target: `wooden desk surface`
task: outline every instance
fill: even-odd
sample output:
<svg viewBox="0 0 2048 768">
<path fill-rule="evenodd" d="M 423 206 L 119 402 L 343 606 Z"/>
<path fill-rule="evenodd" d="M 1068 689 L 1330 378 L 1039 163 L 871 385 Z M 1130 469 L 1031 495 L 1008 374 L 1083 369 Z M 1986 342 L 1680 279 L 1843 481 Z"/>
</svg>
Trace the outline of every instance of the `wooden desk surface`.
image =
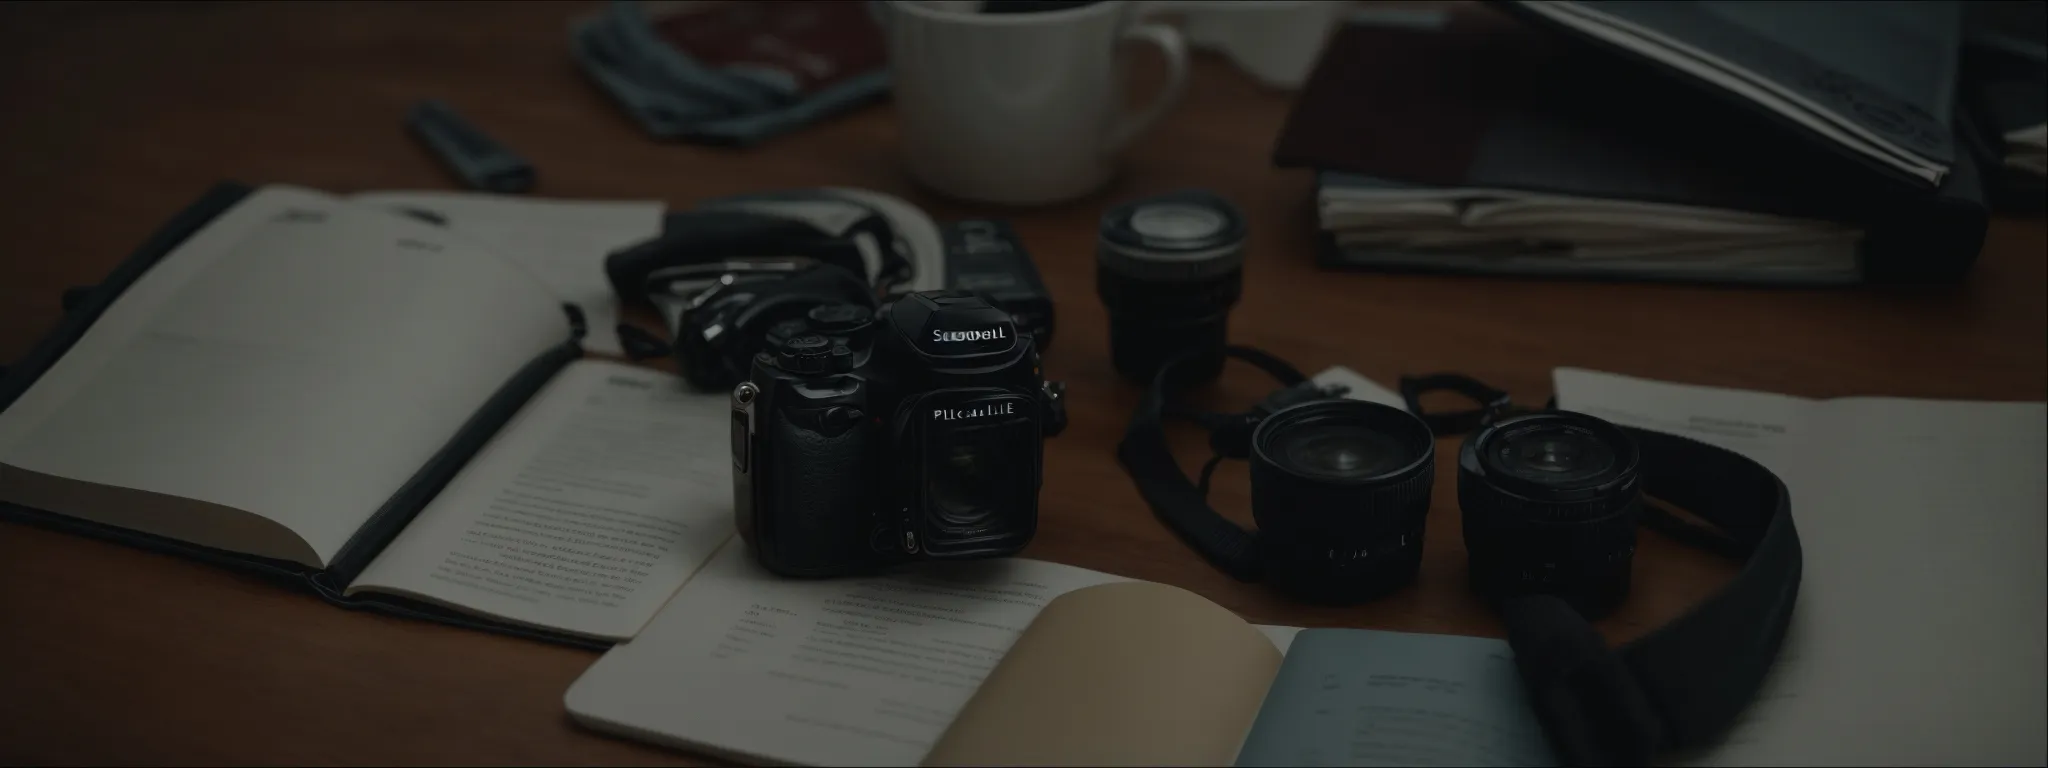
<svg viewBox="0 0 2048 768">
<path fill-rule="evenodd" d="M 2001 221 L 1967 284 L 1934 290 L 1765 290 L 1327 273 L 1311 266 L 1312 198 L 1306 173 L 1275 171 L 1266 158 L 1288 102 L 1217 61 L 1201 60 L 1186 103 L 1128 156 L 1128 173 L 1102 194 L 1056 208 L 1009 211 L 1058 300 L 1060 332 L 1046 365 L 1070 385 L 1072 428 L 1048 446 L 1042 532 L 1030 555 L 1185 586 L 1260 622 L 1499 635 L 1499 625 L 1465 591 L 1450 462 L 1442 463 L 1421 585 L 1366 607 L 1299 609 L 1211 570 L 1152 519 L 1111 455 L 1136 396 L 1113 377 L 1090 265 L 1095 218 L 1111 201 L 1190 185 L 1217 188 L 1248 210 L 1253 232 L 1243 300 L 1233 315 L 1232 336 L 1314 370 L 1341 363 L 1387 384 L 1403 373 L 1463 370 L 1540 403 L 1554 366 L 1575 365 L 1665 379 L 1821 396 L 1868 394 L 2039 400 L 2048 386 L 2042 223 Z M 165 219 L 217 179 L 290 182 L 337 191 L 449 187 L 450 181 L 399 128 L 408 105 L 442 97 L 539 165 L 542 196 L 663 199 L 676 206 L 743 190 L 847 184 L 905 196 L 942 218 L 988 213 L 918 191 L 900 170 L 892 111 L 881 105 L 744 152 L 651 144 L 568 60 L 564 22 L 589 4 L 182 4 L 90 6 L 7 4 L 0 20 L 0 361 L 20 354 L 57 319 L 62 288 L 94 282 Z M 209 567 L 14 525 L 0 526 L 0 762 L 209 763 L 688 763 L 690 756 L 584 733 L 567 720 L 560 697 L 595 654 L 434 625 L 359 614 Z M 1640 554 L 1635 595 L 1602 629 L 1622 639 L 1675 615 L 1726 577 L 1727 566 L 1652 538 Z M 1241 465 L 1220 477 L 1217 506 L 1242 513 L 1249 504 Z M 1235 370 L 1222 389 L 1242 404 L 1267 391 L 1267 382 Z M 1182 434 L 1183 462 L 1198 460 L 1199 437 Z"/>
</svg>

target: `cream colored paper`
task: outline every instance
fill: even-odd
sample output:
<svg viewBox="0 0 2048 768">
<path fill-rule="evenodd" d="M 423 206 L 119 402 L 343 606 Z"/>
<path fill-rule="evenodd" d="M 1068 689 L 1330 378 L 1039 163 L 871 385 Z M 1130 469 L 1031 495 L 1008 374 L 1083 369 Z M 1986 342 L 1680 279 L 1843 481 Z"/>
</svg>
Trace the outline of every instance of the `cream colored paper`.
<svg viewBox="0 0 2048 768">
<path fill-rule="evenodd" d="M 1269 637 L 1220 606 L 1180 588 L 1148 582 L 1124 582 L 1080 589 L 1052 600 L 991 674 L 923 763 L 929 766 L 1002 765 L 1228 765 L 1232 761 L 1283 658 Z"/>
<path fill-rule="evenodd" d="M 312 190 L 265 186 L 219 217 L 148 271 L 0 419 L 0 499 L 204 545 L 324 567 L 370 517 L 515 373 L 548 348 L 568 339 L 568 325 L 557 300 L 527 272 L 438 227 L 349 204 Z"/>
<path fill-rule="evenodd" d="M 613 640 L 630 638 L 734 531 L 726 399 L 689 391 L 679 377 L 654 370 L 588 359 L 564 369 L 464 468 L 350 586 L 350 593 L 366 591 L 405 595 L 511 621 Z"/>
<path fill-rule="evenodd" d="M 2048 407 L 2041 403 L 1964 402 L 1878 398 L 1814 399 L 1667 383 L 1574 369 L 1560 369 L 1554 374 L 1559 405 L 1620 423 L 1681 434 L 1743 453 L 1772 469 L 1787 483 L 1805 560 L 1798 604 L 1781 656 L 1762 694 L 1724 743 L 1688 758 L 1705 765 L 1868 764 L 2041 764 L 2048 761 L 2048 568 L 2041 551 L 2048 534 Z"/>
</svg>

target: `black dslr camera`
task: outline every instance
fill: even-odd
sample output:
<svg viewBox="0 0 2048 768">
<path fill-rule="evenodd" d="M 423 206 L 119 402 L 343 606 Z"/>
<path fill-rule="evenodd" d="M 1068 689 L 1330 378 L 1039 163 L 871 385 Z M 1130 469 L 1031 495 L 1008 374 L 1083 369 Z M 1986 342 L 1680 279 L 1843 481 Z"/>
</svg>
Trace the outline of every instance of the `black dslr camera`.
<svg viewBox="0 0 2048 768">
<path fill-rule="evenodd" d="M 767 570 L 786 576 L 825 576 L 861 572 L 912 559 L 961 559 L 1005 556 L 1021 551 L 1035 534 L 1044 439 L 1064 429 L 1065 415 L 1061 384 L 1044 381 L 1035 345 L 1008 314 L 969 292 L 931 291 L 907 294 L 875 311 L 857 304 L 826 304 L 811 309 L 801 323 L 780 323 L 731 395 L 736 524 L 744 541 Z"/>
</svg>

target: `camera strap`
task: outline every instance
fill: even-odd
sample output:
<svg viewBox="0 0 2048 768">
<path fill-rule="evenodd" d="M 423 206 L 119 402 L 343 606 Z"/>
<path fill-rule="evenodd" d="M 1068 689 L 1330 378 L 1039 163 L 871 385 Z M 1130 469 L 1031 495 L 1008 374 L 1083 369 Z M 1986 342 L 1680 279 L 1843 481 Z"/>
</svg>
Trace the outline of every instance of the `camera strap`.
<svg viewBox="0 0 2048 768">
<path fill-rule="evenodd" d="M 1727 585 L 1672 622 L 1617 648 L 1608 645 L 1589 621 L 1561 599 L 1547 594 L 1503 599 L 1499 608 L 1525 689 L 1554 751 L 1569 765 L 1644 765 L 1661 751 L 1709 745 L 1724 735 L 1761 690 L 1789 628 L 1801 578 L 1802 556 L 1785 483 L 1767 468 L 1735 452 L 1677 435 L 1623 426 L 1642 452 L 1647 496 L 1689 512 L 1708 526 L 1691 524 L 1652 504 L 1646 504 L 1644 524 L 1687 543 L 1721 552 L 1744 562 L 1741 570 Z M 1174 460 L 1163 434 L 1162 420 L 1186 387 L 1172 378 L 1169 364 L 1146 392 L 1119 447 L 1119 458 L 1147 502 L 1167 526 L 1216 567 L 1244 581 L 1259 579 L 1255 535 L 1216 513 Z M 1401 392 L 1410 409 L 1443 438 L 1487 424 L 1519 411 L 1502 391 L 1456 373 L 1402 378 Z M 1314 386 L 1291 365 L 1256 350 L 1231 346 L 1225 353 L 1263 368 L 1291 390 Z M 1256 409 L 1246 414 L 1206 417 L 1213 443 L 1227 448 L 1227 431 L 1248 434 L 1262 414 Z M 1475 410 L 1430 414 L 1419 407 L 1422 394 L 1443 390 L 1460 393 L 1480 404 Z"/>
<path fill-rule="evenodd" d="M 1279 409 L 1290 393 L 1304 393 L 1314 386 L 1308 377 L 1283 360 L 1253 348 L 1230 346 L 1224 349 L 1225 356 L 1249 362 L 1275 378 L 1286 387 L 1253 411 L 1237 414 L 1213 414 L 1183 409 L 1176 405 L 1191 383 L 1175 374 L 1191 356 L 1162 365 L 1140 403 L 1118 449 L 1118 457 L 1149 506 L 1168 528 L 1217 568 L 1242 581 L 1259 581 L 1262 575 L 1255 534 L 1222 516 L 1207 504 L 1203 488 L 1198 488 L 1180 469 L 1166 441 L 1162 423 L 1168 414 L 1191 419 L 1209 431 L 1216 457 L 1242 457 L 1248 452 L 1251 431 L 1265 414 Z"/>
</svg>

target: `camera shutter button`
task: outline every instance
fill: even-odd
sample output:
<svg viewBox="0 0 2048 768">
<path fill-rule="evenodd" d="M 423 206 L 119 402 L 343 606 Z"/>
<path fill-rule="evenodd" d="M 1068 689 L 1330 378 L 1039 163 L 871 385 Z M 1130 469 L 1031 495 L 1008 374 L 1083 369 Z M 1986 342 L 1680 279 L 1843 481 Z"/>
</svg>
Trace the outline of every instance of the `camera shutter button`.
<svg viewBox="0 0 2048 768">
<path fill-rule="evenodd" d="M 806 333 L 789 338 L 782 344 L 778 358 L 779 366 L 793 373 L 824 373 L 828 371 L 834 345 L 830 339 L 815 333 Z"/>
<path fill-rule="evenodd" d="M 811 330 L 803 318 L 791 318 L 777 323 L 771 326 L 766 333 L 766 338 L 772 348 L 778 348 L 792 338 L 803 334 Z"/>
</svg>

